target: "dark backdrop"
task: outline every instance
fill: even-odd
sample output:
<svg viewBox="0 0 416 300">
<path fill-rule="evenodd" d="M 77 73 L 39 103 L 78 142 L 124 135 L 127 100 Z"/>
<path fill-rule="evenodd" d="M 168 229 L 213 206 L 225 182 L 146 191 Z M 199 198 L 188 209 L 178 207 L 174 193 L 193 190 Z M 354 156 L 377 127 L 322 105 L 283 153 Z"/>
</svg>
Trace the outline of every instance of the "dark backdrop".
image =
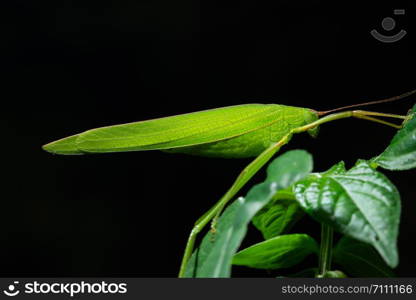
<svg viewBox="0 0 416 300">
<path fill-rule="evenodd" d="M 176 276 L 187 235 L 194 221 L 218 199 L 249 160 L 223 160 L 150 152 L 65 157 L 52 155 L 41 151 L 41 144 L 90 128 L 242 103 L 278 103 L 324 110 L 344 105 L 396 95 L 415 88 L 415 26 L 411 21 L 416 13 L 408 1 L 375 2 L 364 7 L 363 2 L 339 1 L 231 1 L 68 1 L 14 1 L 1 2 L 1 68 L 5 76 L 1 82 L 1 135 L 2 151 L 0 276 Z M 349 168 L 359 158 L 370 158 L 384 149 L 395 131 L 390 128 L 360 120 L 343 120 L 322 126 L 319 138 L 315 140 L 306 135 L 295 137 L 285 149 L 302 148 L 314 154 L 315 170 L 320 171 L 343 159 Z M 396 273 L 400 276 L 415 276 L 416 193 L 414 185 L 416 171 L 385 172 L 398 187 L 402 195 L 403 209 L 399 242 L 400 263 Z M 404 28 L 409 33 L 400 41 L 389 45 L 376 41 L 368 32 L 377 28 L 382 34 L 393 34 Z M 370 109 L 405 114 L 415 101 L 403 101 Z M 298 232 L 306 230 L 318 239 L 318 225 L 307 217 L 294 230 Z M 396 18 L 396 28 L 390 32 L 383 31 L 381 20 L 388 16 Z M 267 276 L 266 272 L 235 269 L 235 276 Z M 245 244 L 259 241 L 260 235 L 252 229 Z M 394 8 L 406 8 L 405 16 L 393 16 Z M 261 173 L 251 182 L 259 182 L 265 174 Z"/>
</svg>

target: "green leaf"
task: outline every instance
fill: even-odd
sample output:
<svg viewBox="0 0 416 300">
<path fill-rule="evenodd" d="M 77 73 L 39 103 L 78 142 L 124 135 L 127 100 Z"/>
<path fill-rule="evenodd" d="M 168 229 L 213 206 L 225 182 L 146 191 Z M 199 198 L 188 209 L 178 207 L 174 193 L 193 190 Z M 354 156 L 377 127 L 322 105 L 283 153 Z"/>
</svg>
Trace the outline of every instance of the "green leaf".
<svg viewBox="0 0 416 300">
<path fill-rule="evenodd" d="M 269 183 L 276 182 L 279 186 L 279 190 L 284 189 L 290 186 L 295 182 L 305 177 L 312 171 L 313 167 L 313 160 L 311 155 L 307 151 L 301 150 L 291 150 L 281 155 L 275 159 L 268 165 L 267 170 L 267 175 L 265 183 Z"/>
<path fill-rule="evenodd" d="M 185 277 L 229 277 L 231 272 L 231 262 L 246 233 L 248 224 L 254 215 L 273 198 L 277 191 L 286 188 L 298 180 L 305 177 L 312 169 L 312 159 L 310 154 L 302 150 L 294 150 L 285 153 L 274 160 L 269 166 L 267 172 L 268 175 L 266 181 L 253 187 L 248 193 L 246 198 L 239 198 L 225 210 L 223 214 L 218 221 L 215 234 L 209 232 L 203 239 L 200 246 L 193 254 L 187 266 Z"/>
<path fill-rule="evenodd" d="M 348 171 L 344 171 L 343 162 L 332 168 L 330 172 L 313 174 L 307 178 L 298 182 L 294 186 L 295 195 L 302 208 L 318 221 L 328 224 L 337 230 L 353 238 L 373 245 L 389 266 L 394 267 L 398 265 L 397 242 L 398 230 L 400 215 L 400 196 L 395 186 L 382 174 L 371 168 L 367 161 L 358 161 L 356 165 Z"/>
<path fill-rule="evenodd" d="M 261 231 L 264 238 L 267 239 L 274 237 L 288 231 L 303 215 L 303 212 L 297 202 L 295 201 L 293 193 L 289 190 L 279 191 L 273 198 L 271 202 L 264 207 L 254 216 L 252 221 L 254 226 Z M 300 160 L 294 161 L 291 156 L 281 156 L 281 161 L 276 160 L 269 165 L 267 173 L 268 174 L 266 182 L 271 178 L 280 178 L 280 181 L 283 186 L 290 186 L 289 182 L 295 182 L 300 179 L 293 178 L 293 173 L 284 168 L 275 167 L 275 164 L 279 164 L 289 166 L 293 169 L 298 170 L 299 174 L 306 174 L 311 172 L 312 168 L 312 159 L 308 160 Z"/>
<path fill-rule="evenodd" d="M 305 214 L 298 203 L 292 199 L 274 199 L 258 212 L 252 220 L 254 226 L 259 230 L 260 230 L 264 238 L 265 239 L 269 239 L 289 231 L 292 226 Z"/>
<path fill-rule="evenodd" d="M 373 247 L 368 244 L 343 236 L 334 249 L 333 256 L 333 261 L 342 267 L 350 276 L 357 277 L 393 277 L 395 276 L 391 268 L 388 267 L 377 252 L 375 251 Z"/>
<path fill-rule="evenodd" d="M 383 168 L 391 170 L 404 170 L 411 169 L 416 167 L 416 105 L 414 105 L 410 113 L 409 118 L 405 123 L 403 128 L 398 131 L 384 152 L 377 157 L 373 159 L 375 163 Z"/>
<path fill-rule="evenodd" d="M 274 269 L 287 268 L 297 264 L 303 260 L 308 255 L 319 252 L 319 247 L 315 240 L 306 234 L 292 234 L 288 235 L 283 235 L 272 238 L 260 243 L 251 246 L 237 253 L 234 257 L 233 264 L 262 269 Z"/>
</svg>

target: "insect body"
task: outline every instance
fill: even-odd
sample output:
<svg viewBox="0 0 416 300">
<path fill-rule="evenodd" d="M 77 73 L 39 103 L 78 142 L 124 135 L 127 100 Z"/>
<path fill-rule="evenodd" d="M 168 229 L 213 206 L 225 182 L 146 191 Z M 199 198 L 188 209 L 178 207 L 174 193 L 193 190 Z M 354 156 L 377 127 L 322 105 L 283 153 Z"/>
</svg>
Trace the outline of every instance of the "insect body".
<svg viewBox="0 0 416 300">
<path fill-rule="evenodd" d="M 257 156 L 272 144 L 278 141 L 292 129 L 308 124 L 318 119 L 317 111 L 305 108 L 273 104 L 246 104 L 215 109 L 145 121 L 105 127 L 89 130 L 80 134 L 54 142 L 44 146 L 45 150 L 59 154 L 76 154 L 152 150 L 162 150 L 168 152 L 185 153 L 194 155 L 231 158 L 237 158 Z M 317 127 L 309 131 L 311 135 L 315 136 L 317 132 Z"/>
<path fill-rule="evenodd" d="M 315 111 L 308 109 L 274 104 L 264 105 L 248 105 L 246 106 L 252 108 L 258 106 L 262 111 L 264 108 L 265 112 L 261 117 L 254 115 L 247 117 L 258 120 L 256 126 L 249 130 L 243 130 L 233 136 L 223 138 L 217 141 L 179 148 L 174 148 L 166 151 L 213 157 L 236 158 L 253 157 L 257 156 L 274 143 L 278 141 L 291 130 L 300 126 L 308 124 L 318 119 L 318 115 Z M 309 131 L 311 135 L 316 135 L 317 127 Z M 233 126 L 233 122 L 229 119 L 230 126 Z"/>
</svg>

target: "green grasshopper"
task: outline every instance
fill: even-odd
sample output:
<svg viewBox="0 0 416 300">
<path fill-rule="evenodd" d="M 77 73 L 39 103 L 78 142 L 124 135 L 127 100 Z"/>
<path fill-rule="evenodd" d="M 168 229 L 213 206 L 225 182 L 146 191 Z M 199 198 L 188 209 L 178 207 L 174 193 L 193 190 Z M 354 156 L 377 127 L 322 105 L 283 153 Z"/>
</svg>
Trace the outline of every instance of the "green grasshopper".
<svg viewBox="0 0 416 300">
<path fill-rule="evenodd" d="M 179 278 L 183 276 L 189 259 L 192 253 L 197 235 L 211 220 L 211 228 L 215 233 L 215 226 L 218 218 L 225 206 L 239 191 L 271 158 L 282 146 L 289 142 L 293 135 L 305 131 L 315 138 L 318 133 L 319 125 L 335 120 L 352 117 L 368 120 L 397 128 L 402 126 L 376 118 L 381 117 L 396 118 L 405 120 L 407 116 L 359 110 L 345 110 L 354 107 L 393 101 L 415 94 L 416 90 L 391 98 L 343 107 L 326 111 L 317 111 L 305 108 L 274 104 L 245 104 L 144 121 L 104 127 L 93 129 L 46 144 L 43 149 L 52 153 L 67 155 L 77 155 L 82 154 L 153 150 L 213 157 L 236 158 L 257 157 L 244 168 L 230 188 L 216 204 L 200 218 L 196 222 L 189 236 L 183 257 L 179 273 Z"/>
</svg>

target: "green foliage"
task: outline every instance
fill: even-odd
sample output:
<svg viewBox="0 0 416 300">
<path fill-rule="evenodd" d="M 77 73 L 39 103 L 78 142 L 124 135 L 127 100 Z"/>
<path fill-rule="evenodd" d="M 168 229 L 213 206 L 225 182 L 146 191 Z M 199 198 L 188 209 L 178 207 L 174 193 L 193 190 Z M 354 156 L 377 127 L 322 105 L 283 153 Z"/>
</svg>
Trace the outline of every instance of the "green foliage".
<svg viewBox="0 0 416 300">
<path fill-rule="evenodd" d="M 233 264 L 263 269 L 274 269 L 287 268 L 295 265 L 302 261 L 307 256 L 311 254 L 317 254 L 319 251 L 319 247 L 315 240 L 306 234 L 291 234 L 287 235 L 283 235 L 272 238 L 260 243 L 251 246 L 237 253 L 234 257 Z"/>
<path fill-rule="evenodd" d="M 267 168 L 267 175 L 266 179 L 264 183 L 271 184 L 277 184 L 279 191 L 289 187 L 295 182 L 304 178 L 312 171 L 313 167 L 313 160 L 311 155 L 307 151 L 301 150 L 293 150 L 285 153 L 281 155 L 277 158 L 272 161 Z"/>
<path fill-rule="evenodd" d="M 204 238 L 200 246 L 193 254 L 187 266 L 185 277 L 229 277 L 231 273 L 231 262 L 246 233 L 248 224 L 254 215 L 265 205 L 270 201 L 277 191 L 286 188 L 292 183 L 305 177 L 312 169 L 312 159 L 310 154 L 302 150 L 294 150 L 286 153 L 275 159 L 268 167 L 266 181 L 255 186 L 250 190 L 245 198 L 240 198 L 227 208 L 219 220 L 217 226 L 215 234 L 209 232 Z"/>
<path fill-rule="evenodd" d="M 296 221 L 298 221 L 304 214 L 299 205 L 295 200 L 293 194 L 290 190 L 279 190 L 273 197 L 273 199 L 254 216 L 252 220 L 253 223 L 256 228 L 261 231 L 265 239 L 271 238 L 288 231 Z M 290 186 L 290 183 L 296 182 L 299 179 L 293 178 L 293 173 L 287 171 L 289 167 L 298 170 L 299 174 L 306 174 L 312 171 L 312 159 L 296 161 L 292 159 L 292 156 L 286 156 L 282 155 L 280 160 L 276 160 L 271 163 L 268 168 L 268 175 L 266 181 L 273 178 L 280 178 L 280 184 L 283 186 Z M 275 165 L 280 163 L 281 167 Z"/>
<path fill-rule="evenodd" d="M 409 118 L 405 123 L 403 128 L 396 133 L 396 134 L 385 151 L 372 160 L 378 165 L 385 169 L 394 170 L 404 170 L 411 169 L 416 167 L 416 105 L 414 105 L 408 116 Z"/>
<path fill-rule="evenodd" d="M 382 174 L 371 168 L 368 162 L 360 161 L 351 169 L 346 171 L 342 162 L 337 165 L 326 173 L 314 173 L 307 178 L 296 183 L 294 189 L 296 197 L 303 209 L 318 221 L 328 224 L 337 230 L 349 236 L 364 242 L 372 244 L 377 250 L 389 266 L 394 267 L 398 265 L 397 241 L 400 212 L 400 196 L 394 185 Z"/>
<path fill-rule="evenodd" d="M 342 267 L 348 275 L 355 277 L 395 277 L 392 269 L 388 267 L 377 252 L 368 244 L 343 236 L 334 249 L 333 258 L 334 262 Z"/>
<path fill-rule="evenodd" d="M 291 151 L 281 156 L 269 165 L 266 181 L 252 188 L 245 199 L 240 199 L 234 203 L 225 211 L 220 220 L 214 242 L 210 233 L 205 237 L 198 251 L 198 257 L 195 252 L 188 269 L 188 275 L 192 274 L 198 277 L 226 277 L 230 275 L 230 264 L 265 269 L 280 269 L 294 266 L 311 254 L 316 254 L 319 250 L 315 240 L 306 234 L 286 234 L 305 212 L 322 224 L 327 224 L 345 235 L 337 244 L 333 252 L 333 261 L 344 270 L 327 270 L 320 277 L 342 278 L 347 276 L 370 277 L 379 277 L 394 276 L 392 269 L 398 265 L 397 240 L 401 207 L 399 194 L 395 186 L 381 173 L 374 169 L 378 166 L 393 170 L 402 170 L 416 167 L 416 105 L 401 129 L 397 133 L 385 151 L 371 161 L 360 160 L 351 169 L 346 170 L 343 162 L 338 163 L 325 172 L 311 174 L 312 160 L 309 155 L 301 151 Z M 256 228 L 260 230 L 265 240 L 249 247 L 235 254 L 245 234 L 248 222 L 251 218 Z M 317 269 L 311 268 L 293 275 L 300 277 L 317 276 Z"/>
</svg>

